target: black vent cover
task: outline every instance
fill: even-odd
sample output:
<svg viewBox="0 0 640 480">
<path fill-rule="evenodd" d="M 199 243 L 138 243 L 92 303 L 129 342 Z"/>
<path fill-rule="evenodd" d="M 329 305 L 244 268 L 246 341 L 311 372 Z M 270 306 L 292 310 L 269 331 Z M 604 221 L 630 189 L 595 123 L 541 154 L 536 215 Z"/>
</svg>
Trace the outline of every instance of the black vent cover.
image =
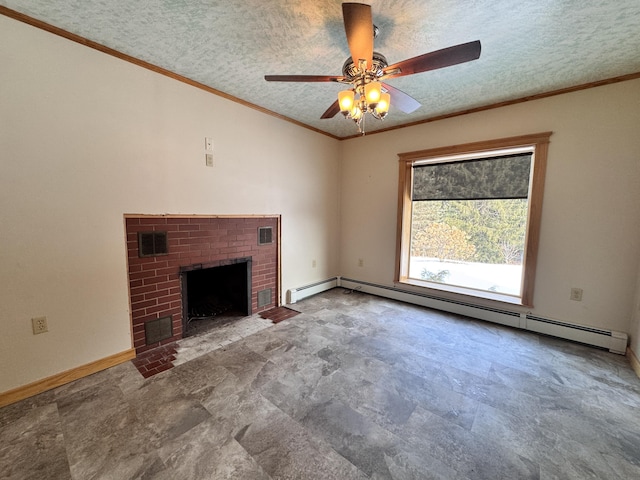
<svg viewBox="0 0 640 480">
<path fill-rule="evenodd" d="M 168 254 L 167 232 L 139 232 L 138 236 L 139 250 L 139 256 L 142 257 L 158 255 L 164 255 Z"/>
<path fill-rule="evenodd" d="M 262 245 L 269 244 L 273 243 L 273 227 L 258 227 L 258 245 Z"/>
<path fill-rule="evenodd" d="M 257 304 L 258 308 L 263 307 L 261 306 L 269 305 L 271 302 L 271 292 L 272 292 L 270 288 L 266 289 L 258 292 L 257 297 Z"/>
<path fill-rule="evenodd" d="M 168 316 L 149 321 L 144 324 L 145 328 L 145 340 L 147 345 L 153 344 L 172 337 L 173 335 L 172 320 L 172 316 Z"/>
</svg>

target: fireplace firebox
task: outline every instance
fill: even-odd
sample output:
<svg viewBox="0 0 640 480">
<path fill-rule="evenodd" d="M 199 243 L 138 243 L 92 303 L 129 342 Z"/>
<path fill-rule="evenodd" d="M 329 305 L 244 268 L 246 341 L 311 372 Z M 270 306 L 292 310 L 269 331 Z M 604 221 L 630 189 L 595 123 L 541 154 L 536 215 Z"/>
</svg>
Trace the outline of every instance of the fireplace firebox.
<svg viewBox="0 0 640 480">
<path fill-rule="evenodd" d="M 252 262 L 251 256 L 204 264 L 185 266 L 180 268 L 182 288 L 183 312 L 183 333 L 188 336 L 190 322 L 199 319 L 209 319 L 223 315 L 230 315 L 247 316 L 251 314 L 252 282 L 251 276 Z"/>
</svg>

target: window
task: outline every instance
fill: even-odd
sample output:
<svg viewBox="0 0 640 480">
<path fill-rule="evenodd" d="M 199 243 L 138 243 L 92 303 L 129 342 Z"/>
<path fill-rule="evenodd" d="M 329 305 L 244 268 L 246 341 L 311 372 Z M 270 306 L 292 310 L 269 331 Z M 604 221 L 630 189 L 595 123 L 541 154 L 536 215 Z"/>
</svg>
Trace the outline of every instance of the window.
<svg viewBox="0 0 640 480">
<path fill-rule="evenodd" d="M 547 150 L 551 132 L 400 154 L 398 237 L 396 281 L 405 284 L 532 306 L 535 269 Z"/>
</svg>

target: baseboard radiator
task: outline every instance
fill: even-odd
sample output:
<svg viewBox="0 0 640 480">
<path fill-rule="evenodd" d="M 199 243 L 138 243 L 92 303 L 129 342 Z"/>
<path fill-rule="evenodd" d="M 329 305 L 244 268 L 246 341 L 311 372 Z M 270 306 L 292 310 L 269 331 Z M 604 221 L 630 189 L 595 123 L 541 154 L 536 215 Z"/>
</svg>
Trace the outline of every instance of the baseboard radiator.
<svg viewBox="0 0 640 480">
<path fill-rule="evenodd" d="M 542 317 L 528 313 L 488 307 L 400 289 L 342 277 L 336 277 L 331 279 L 295 289 L 289 291 L 289 303 L 293 303 L 309 296 L 328 290 L 337 286 L 378 296 L 448 312 L 512 327 L 552 336 L 601 348 L 617 354 L 625 355 L 628 341 L 627 333 L 609 330 L 599 329 Z"/>
<path fill-rule="evenodd" d="M 331 289 L 339 286 L 339 277 L 334 277 L 329 279 L 288 290 L 288 294 L 287 303 L 292 304 L 303 299 Z"/>
</svg>

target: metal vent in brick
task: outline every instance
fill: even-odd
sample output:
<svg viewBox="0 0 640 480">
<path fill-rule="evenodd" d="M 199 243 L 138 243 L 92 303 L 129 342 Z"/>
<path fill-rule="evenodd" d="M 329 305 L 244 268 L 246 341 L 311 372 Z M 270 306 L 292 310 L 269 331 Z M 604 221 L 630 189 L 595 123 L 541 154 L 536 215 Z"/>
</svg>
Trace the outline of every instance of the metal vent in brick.
<svg viewBox="0 0 640 480">
<path fill-rule="evenodd" d="M 168 249 L 167 232 L 139 232 L 138 236 L 139 256 L 142 257 L 168 254 Z"/>
<path fill-rule="evenodd" d="M 257 295 L 257 299 L 258 307 L 263 307 L 261 306 L 269 305 L 271 302 L 271 290 L 270 288 L 258 292 Z"/>
<path fill-rule="evenodd" d="M 258 245 L 262 245 L 269 244 L 273 243 L 273 227 L 258 227 Z"/>
<path fill-rule="evenodd" d="M 173 336 L 172 319 L 171 315 L 154 320 L 148 321 L 144 324 L 145 328 L 145 339 L 147 345 L 153 344 L 172 337 Z"/>
</svg>

